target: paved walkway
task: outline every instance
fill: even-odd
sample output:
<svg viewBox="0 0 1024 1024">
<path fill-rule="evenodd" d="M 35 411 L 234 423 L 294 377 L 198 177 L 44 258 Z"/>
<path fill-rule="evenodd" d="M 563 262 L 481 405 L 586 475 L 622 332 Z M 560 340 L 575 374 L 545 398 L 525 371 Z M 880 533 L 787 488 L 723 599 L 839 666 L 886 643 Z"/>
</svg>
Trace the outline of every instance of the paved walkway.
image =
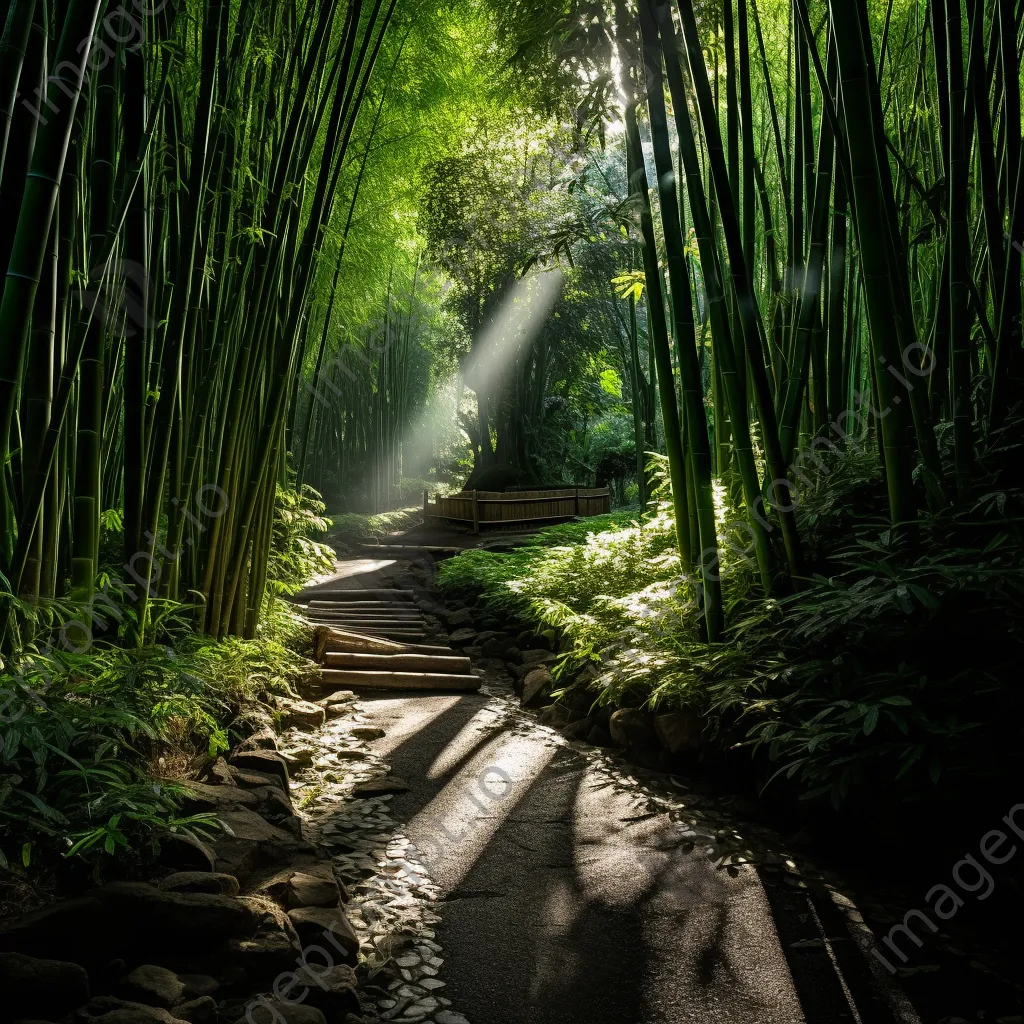
<svg viewBox="0 0 1024 1024">
<path fill-rule="evenodd" d="M 862 953 L 863 933 L 841 895 L 806 888 L 784 865 L 721 864 L 714 823 L 690 824 L 685 793 L 660 804 L 602 754 L 572 746 L 503 693 L 486 689 L 478 695 L 360 696 L 361 711 L 386 734 L 371 744 L 410 788 L 391 802 L 391 813 L 420 851 L 442 893 L 437 938 L 444 950 L 443 978 L 454 1006 L 474 1024 L 798 1024 L 890 1024 L 919 1021 L 879 964 Z M 402 565 L 348 564 L 343 586 L 378 587 Z M 718 820 L 726 832 L 743 827 Z"/>
</svg>

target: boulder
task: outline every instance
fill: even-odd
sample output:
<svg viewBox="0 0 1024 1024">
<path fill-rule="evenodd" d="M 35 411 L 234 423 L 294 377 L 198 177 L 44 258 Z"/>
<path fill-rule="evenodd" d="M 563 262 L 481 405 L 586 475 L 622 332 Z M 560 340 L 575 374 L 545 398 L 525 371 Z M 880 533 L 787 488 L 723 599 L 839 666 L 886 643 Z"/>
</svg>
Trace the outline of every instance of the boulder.
<svg viewBox="0 0 1024 1024">
<path fill-rule="evenodd" d="M 326 1019 L 322 1011 L 304 1002 L 294 1003 L 290 1001 L 261 995 L 250 1001 L 245 1008 L 245 1012 L 234 1024 L 326 1024 Z M 301 992 L 301 988 L 296 988 L 295 993 Z M 289 995 L 288 991 L 281 989 Z"/>
<path fill-rule="evenodd" d="M 296 959 L 301 953 L 301 945 L 295 929 L 285 912 L 270 899 L 263 897 L 241 897 L 239 902 L 244 902 L 259 922 L 253 935 L 238 939 L 230 939 L 212 956 L 212 964 L 221 969 L 241 969 L 252 982 L 260 984 L 271 981 L 276 975 L 293 967 Z"/>
<path fill-rule="evenodd" d="M 237 783 L 232 774 L 231 769 L 223 757 L 218 757 L 209 768 L 206 775 L 212 784 L 217 785 L 235 786 Z"/>
<path fill-rule="evenodd" d="M 699 716 L 690 711 L 682 711 L 655 716 L 654 724 L 655 732 L 663 747 L 671 754 L 684 753 L 699 753 L 703 745 L 704 720 Z"/>
<path fill-rule="evenodd" d="M 462 648 L 474 645 L 477 635 L 475 630 L 468 628 L 459 628 L 450 634 L 448 642 L 451 647 L 456 648 Z"/>
<path fill-rule="evenodd" d="M 341 906 L 332 908 L 310 907 L 297 908 L 288 912 L 288 916 L 298 934 L 300 942 L 304 948 L 315 946 L 325 947 L 333 958 L 340 953 L 343 962 L 354 966 L 357 961 L 359 941 Z"/>
<path fill-rule="evenodd" d="M 552 679 L 549 669 L 545 666 L 541 666 L 530 671 L 525 677 L 521 697 L 522 707 L 535 708 L 543 706 L 546 702 L 545 698 Z"/>
<path fill-rule="evenodd" d="M 124 938 L 123 947 L 132 953 L 137 961 L 142 952 L 151 948 L 174 949 L 183 944 L 190 946 L 210 944 L 231 937 L 246 937 L 255 932 L 259 918 L 243 900 L 218 894 L 162 891 L 151 885 L 135 882 L 115 882 L 103 887 L 97 894 L 102 902 L 104 911 Z"/>
<path fill-rule="evenodd" d="M 214 996 L 220 988 L 220 983 L 214 978 L 208 975 L 200 974 L 179 974 L 178 976 L 184 986 L 184 998 L 189 1001 L 206 996 Z"/>
<path fill-rule="evenodd" d="M 561 733 L 564 738 L 574 741 L 586 741 L 594 724 L 590 718 L 583 718 L 566 726 L 561 729 Z"/>
<path fill-rule="evenodd" d="M 178 871 L 197 872 L 214 871 L 215 856 L 209 845 L 191 835 L 181 834 L 164 836 L 159 841 L 160 847 L 157 863 L 162 867 Z"/>
<path fill-rule="evenodd" d="M 544 709 L 540 716 L 541 723 L 556 729 L 563 729 L 569 722 L 569 711 L 559 701 Z"/>
<path fill-rule="evenodd" d="M 483 653 L 486 657 L 508 660 L 517 660 L 521 652 L 513 646 L 510 640 L 502 635 L 496 635 L 484 641 L 478 638 L 477 642 L 481 647 Z"/>
<path fill-rule="evenodd" d="M 308 994 L 304 1002 L 321 1010 L 329 1021 L 344 1021 L 349 1013 L 359 1013 L 361 1008 L 356 991 L 357 979 L 354 971 L 348 965 L 340 964 L 327 968 L 307 964 L 296 972 L 298 985 L 308 989 Z"/>
<path fill-rule="evenodd" d="M 284 791 L 288 792 L 289 776 L 286 762 L 276 751 L 266 750 L 246 750 L 234 753 L 230 759 L 230 764 L 245 771 L 253 771 L 274 778 Z M 237 778 L 240 783 L 243 779 Z"/>
<path fill-rule="evenodd" d="M 185 793 L 183 806 L 186 813 L 215 812 L 243 807 L 256 808 L 260 799 L 249 790 L 236 785 L 215 785 L 189 781 L 184 785 Z"/>
<path fill-rule="evenodd" d="M 166 891 L 220 894 L 230 896 L 238 895 L 240 887 L 237 878 L 231 875 L 213 872 L 178 872 L 167 876 L 159 882 L 159 889 Z"/>
<path fill-rule="evenodd" d="M 0 926 L 0 951 L 17 951 L 31 956 L 73 961 L 90 967 L 105 963 L 114 958 L 119 941 L 117 926 L 110 918 L 100 900 L 93 894 L 49 904 Z"/>
<path fill-rule="evenodd" d="M 86 971 L 78 964 L 54 960 L 40 959 L 13 952 L 0 953 L 0 1019 L 30 1018 L 57 1019 L 89 999 L 89 983 Z"/>
<path fill-rule="evenodd" d="M 613 713 L 610 719 L 609 730 L 612 739 L 617 746 L 625 748 L 650 744 L 657 740 L 654 724 L 654 716 L 646 712 L 629 708 L 620 708 Z"/>
<path fill-rule="evenodd" d="M 558 654 L 545 650 L 537 649 L 521 650 L 520 657 L 521 666 L 532 668 L 542 665 L 548 665 L 553 663 L 558 659 Z"/>
<path fill-rule="evenodd" d="M 124 1000 L 169 1009 L 182 1000 L 185 988 L 184 983 L 171 971 L 159 966 L 146 964 L 137 968 L 120 981 L 116 991 L 117 995 Z"/>
<path fill-rule="evenodd" d="M 165 1008 L 125 1000 L 111 996 L 101 996 L 95 998 L 76 1012 L 75 1019 L 83 1024 L 156 1024 L 179 1024 L 179 1019 Z"/>
<path fill-rule="evenodd" d="M 260 891 L 289 909 L 311 906 L 324 907 L 335 907 L 342 901 L 341 888 L 334 876 L 332 866 L 325 861 L 321 869 L 320 865 L 310 865 L 308 870 L 287 869 L 275 875 L 260 887 Z"/>
<path fill-rule="evenodd" d="M 606 728 L 599 723 L 595 722 L 587 736 L 586 742 L 594 746 L 603 747 L 611 747 L 615 745 L 610 734 Z"/>
<path fill-rule="evenodd" d="M 276 751 L 278 747 L 278 741 L 275 733 L 268 723 L 264 723 L 257 728 L 247 737 L 240 742 L 235 749 L 235 753 L 264 750 L 269 751 Z"/>
<path fill-rule="evenodd" d="M 325 710 L 316 704 L 303 700 L 297 700 L 276 694 L 272 699 L 274 706 L 278 712 L 281 725 L 285 728 L 296 727 L 311 729 L 316 729 L 323 725 L 325 720 Z"/>
<path fill-rule="evenodd" d="M 525 630 L 518 635 L 516 639 L 517 646 L 522 649 L 550 649 L 550 642 L 547 637 L 536 633 L 531 630 Z"/>
<path fill-rule="evenodd" d="M 190 1024 L 213 1024 L 217 1016 L 217 1004 L 211 996 L 203 996 L 178 1004 L 172 1008 L 172 1013 L 176 1018 L 186 1021 Z"/>
<path fill-rule="evenodd" d="M 461 608 L 459 609 L 447 610 L 441 613 L 449 628 L 455 629 L 471 625 L 474 621 L 474 614 L 469 608 Z"/>
</svg>

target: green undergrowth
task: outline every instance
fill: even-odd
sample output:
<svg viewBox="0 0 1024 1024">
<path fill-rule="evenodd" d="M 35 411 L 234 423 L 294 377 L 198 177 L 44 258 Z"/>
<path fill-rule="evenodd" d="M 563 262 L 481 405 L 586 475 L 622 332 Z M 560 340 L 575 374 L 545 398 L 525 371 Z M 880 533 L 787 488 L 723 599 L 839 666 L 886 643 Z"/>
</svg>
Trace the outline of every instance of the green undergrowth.
<svg viewBox="0 0 1024 1024">
<path fill-rule="evenodd" d="M 95 623 L 89 645 L 64 642 L 78 635 L 69 622 L 82 613 L 72 605 L 55 603 L 35 610 L 35 634 L 0 665 L 0 869 L 10 877 L 51 877 L 70 861 L 99 875 L 113 861 L 139 866 L 153 856 L 166 836 L 187 833 L 199 838 L 220 830 L 210 815 L 183 815 L 183 783 L 198 764 L 229 749 L 238 740 L 268 720 L 267 695 L 292 692 L 312 668 L 309 631 L 279 594 L 293 592 L 301 581 L 322 570 L 326 550 L 312 538 L 326 528 L 317 495 L 282 491 L 278 497 L 270 587 L 255 638 L 213 638 L 195 630 L 199 609 L 185 602 L 154 600 L 150 627 L 143 642 L 123 627 L 133 619 L 132 606 L 111 601 Z"/>
<path fill-rule="evenodd" d="M 407 530 L 422 523 L 424 508 L 420 505 L 376 514 L 342 513 L 331 516 L 330 538 L 345 543 L 359 543 L 379 540 L 391 534 Z"/>
<path fill-rule="evenodd" d="M 725 641 L 710 646 L 701 639 L 695 581 L 682 573 L 663 484 L 655 510 L 644 517 L 615 515 L 546 530 L 511 554 L 469 551 L 441 564 L 439 587 L 560 640 L 556 680 L 563 687 L 585 679 L 601 704 L 695 711 L 704 717 L 711 751 L 750 751 L 760 784 L 805 799 L 841 803 L 881 791 L 898 801 L 969 791 L 978 782 L 1020 772 L 1019 662 L 1024 651 L 1024 554 L 1021 493 L 983 481 L 950 511 L 921 520 L 914 537 L 899 537 L 884 524 L 884 487 L 869 457 L 851 451 L 803 494 L 797 515 L 809 565 L 795 592 L 765 599 L 757 586 L 756 566 L 736 553 L 736 515 L 723 488 L 718 489 L 722 574 L 729 626 Z"/>
</svg>

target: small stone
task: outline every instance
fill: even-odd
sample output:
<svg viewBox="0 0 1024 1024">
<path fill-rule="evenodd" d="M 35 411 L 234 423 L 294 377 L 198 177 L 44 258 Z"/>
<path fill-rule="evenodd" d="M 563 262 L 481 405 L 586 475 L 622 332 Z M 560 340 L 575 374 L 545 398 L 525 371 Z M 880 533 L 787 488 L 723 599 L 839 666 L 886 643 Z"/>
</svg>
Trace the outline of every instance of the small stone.
<svg viewBox="0 0 1024 1024">
<path fill-rule="evenodd" d="M 447 1010 L 442 1010 L 434 1017 L 438 1024 L 469 1024 L 468 1020 L 461 1014 Z"/>
<path fill-rule="evenodd" d="M 214 978 L 208 975 L 198 974 L 178 974 L 179 980 L 184 984 L 184 995 L 187 1000 L 194 1000 L 204 996 L 212 996 L 220 989 L 220 983 Z"/>
<path fill-rule="evenodd" d="M 280 722 L 283 728 L 296 727 L 315 729 L 323 725 L 325 720 L 325 712 L 324 708 L 316 704 L 303 700 L 297 700 L 277 694 L 271 699 L 278 712 Z"/>
<path fill-rule="evenodd" d="M 357 739 L 366 740 L 372 740 L 382 738 L 386 735 L 385 731 L 379 727 L 367 726 L 357 726 L 349 730 L 351 735 Z"/>
</svg>

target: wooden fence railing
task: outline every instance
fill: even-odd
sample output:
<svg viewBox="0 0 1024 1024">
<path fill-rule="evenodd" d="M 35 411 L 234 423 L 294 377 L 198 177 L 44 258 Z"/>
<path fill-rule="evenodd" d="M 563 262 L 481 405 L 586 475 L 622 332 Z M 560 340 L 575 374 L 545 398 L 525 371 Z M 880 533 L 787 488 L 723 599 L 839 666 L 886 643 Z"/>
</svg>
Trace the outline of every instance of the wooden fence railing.
<svg viewBox="0 0 1024 1024">
<path fill-rule="evenodd" d="M 432 506 L 428 494 L 424 495 L 424 519 L 433 517 L 472 525 L 474 533 L 479 533 L 483 527 L 540 524 L 605 514 L 611 511 L 610 491 L 606 488 L 570 488 L 572 489 L 526 491 L 509 493 L 478 491 L 462 492 L 447 498 L 439 497 Z"/>
</svg>

